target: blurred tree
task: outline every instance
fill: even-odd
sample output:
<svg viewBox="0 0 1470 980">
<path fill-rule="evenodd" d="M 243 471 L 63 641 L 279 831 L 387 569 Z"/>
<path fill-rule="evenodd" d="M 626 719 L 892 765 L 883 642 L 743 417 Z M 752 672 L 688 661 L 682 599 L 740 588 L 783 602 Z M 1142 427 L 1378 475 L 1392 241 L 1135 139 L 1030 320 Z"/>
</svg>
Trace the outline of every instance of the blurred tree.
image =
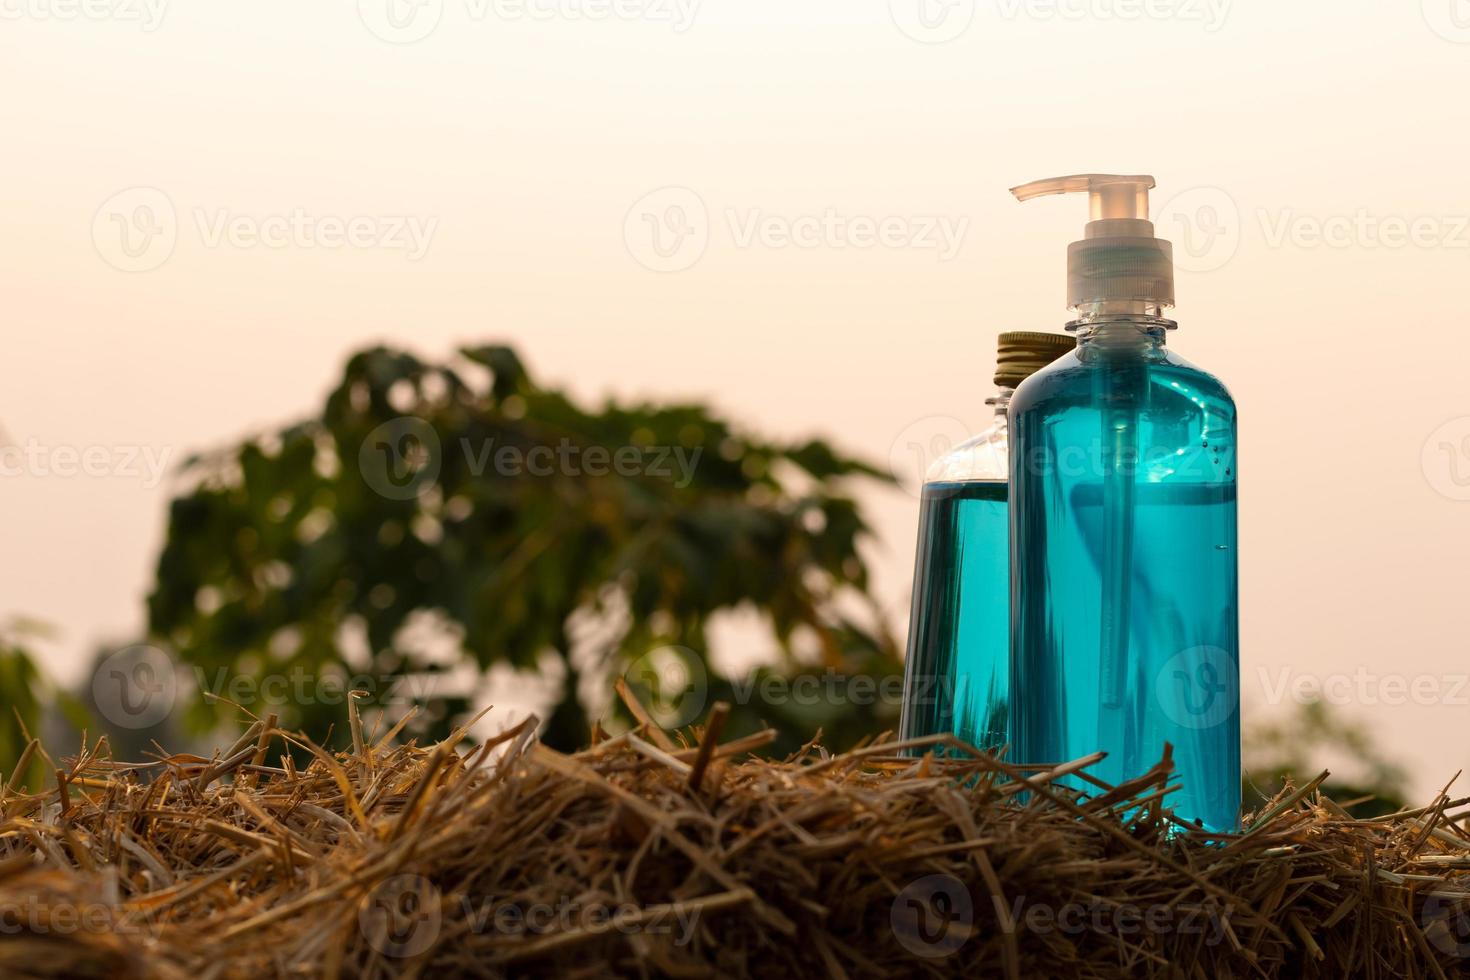
<svg viewBox="0 0 1470 980">
<path fill-rule="evenodd" d="M 742 678 L 721 677 L 704 656 L 711 615 L 740 607 L 759 609 L 774 627 L 784 675 L 798 669 L 801 636 L 811 639 L 821 667 L 837 676 L 894 676 L 900 671 L 897 650 L 869 591 L 869 573 L 858 547 L 868 531 L 856 502 L 843 491 L 847 478 L 886 479 L 885 475 L 816 441 L 788 447 L 751 439 L 702 406 L 607 403 L 595 411 L 534 382 L 508 346 L 467 348 L 453 365 L 429 364 L 401 351 L 375 347 L 352 356 L 319 417 L 188 462 L 194 489 L 173 502 L 149 611 L 151 633 L 203 680 L 303 673 L 311 677 L 440 678 L 468 661 L 478 673 L 498 663 L 537 669 L 549 654 L 561 667 L 561 685 L 544 736 L 557 747 L 580 745 L 590 732 L 585 695 L 653 651 L 673 644 L 697 652 L 685 667 L 702 704 L 741 693 Z M 839 741 L 892 725 L 897 706 L 882 697 L 834 711 L 823 705 L 764 702 L 745 688 L 730 731 L 754 729 L 762 717 L 793 725 L 796 739 L 825 723 Z M 441 734 L 470 707 L 466 695 L 435 683 L 421 692 L 423 735 Z M 344 717 L 340 699 L 296 697 L 281 719 L 317 734 Z M 452 634 L 455 658 L 427 657 L 404 633 L 427 615 Z M 581 622 L 603 627 L 588 656 L 572 656 Z M 386 705 L 391 688 L 384 683 L 366 704 Z"/>
<path fill-rule="evenodd" d="M 1333 713 L 1320 700 L 1300 704 L 1298 711 L 1247 727 L 1243 740 L 1245 769 L 1244 802 L 1246 811 L 1258 810 L 1289 781 L 1298 786 L 1316 777 L 1324 769 L 1347 763 L 1347 776 L 1335 771 L 1323 786 L 1323 792 L 1338 803 L 1353 803 L 1352 812 L 1359 817 L 1379 816 L 1405 807 L 1407 772 L 1397 763 L 1386 758 L 1374 743 L 1370 731 Z"/>
<path fill-rule="evenodd" d="M 15 777 L 15 769 L 30 738 L 40 737 L 48 714 L 55 713 L 79 729 L 86 726 L 87 712 L 77 700 L 56 686 L 38 666 L 28 646 L 29 642 L 46 638 L 50 633 L 46 626 L 31 620 L 17 619 L 0 625 L 0 786 Z M 46 776 L 42 756 L 35 753 L 19 777 L 16 785 L 39 786 Z"/>
<path fill-rule="evenodd" d="M 41 720 L 40 674 L 27 651 L 9 640 L 0 640 L 0 698 L 9 709 L 0 718 L 0 784 L 9 779 L 28 741 L 26 735 L 38 733 Z M 22 784 L 37 775 L 41 760 L 35 757 L 21 778 Z"/>
</svg>

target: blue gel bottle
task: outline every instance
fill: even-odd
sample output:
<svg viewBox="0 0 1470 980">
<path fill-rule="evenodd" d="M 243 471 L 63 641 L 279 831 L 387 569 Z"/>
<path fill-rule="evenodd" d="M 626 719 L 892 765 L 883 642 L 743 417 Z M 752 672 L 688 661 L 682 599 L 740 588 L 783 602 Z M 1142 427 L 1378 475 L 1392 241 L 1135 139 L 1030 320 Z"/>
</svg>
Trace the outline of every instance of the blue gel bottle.
<svg viewBox="0 0 1470 980">
<path fill-rule="evenodd" d="M 1171 747 L 1179 790 L 1168 797 L 1179 819 L 1213 832 L 1227 832 L 1239 826 L 1240 784 L 1236 408 L 1223 383 L 1166 348 L 1165 339 L 1177 325 L 1162 314 L 1174 305 L 1172 245 L 1155 237 L 1147 206 L 1152 176 L 1083 175 L 1029 183 L 1012 191 L 1022 201 L 1049 194 L 1088 193 L 1091 211 L 1084 238 L 1068 248 L 1068 290 L 1078 348 L 1020 386 L 1011 401 L 1012 519 L 1012 759 L 1027 763 L 1062 763 L 1104 749 L 1108 757 L 1090 772 L 1113 784 L 1144 774 Z"/>
<path fill-rule="evenodd" d="M 906 664 L 901 733 L 905 739 L 951 732 L 977 748 L 995 749 L 1007 743 L 1010 682 L 1009 601 L 1009 463 L 1007 410 L 1015 385 L 1074 347 L 1073 337 L 1064 334 L 1011 332 L 999 336 L 995 396 L 986 402 L 995 409 L 994 425 L 938 460 L 927 473 L 921 495 L 920 528 Z"/>
</svg>

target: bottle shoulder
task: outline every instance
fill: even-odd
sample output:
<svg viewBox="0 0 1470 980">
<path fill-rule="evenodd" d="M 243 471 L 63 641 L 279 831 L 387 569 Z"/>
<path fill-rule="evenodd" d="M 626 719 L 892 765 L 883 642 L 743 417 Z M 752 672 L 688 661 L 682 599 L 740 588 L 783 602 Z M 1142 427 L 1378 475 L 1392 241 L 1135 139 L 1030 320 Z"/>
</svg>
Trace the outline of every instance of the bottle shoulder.
<svg viewBox="0 0 1470 980">
<path fill-rule="evenodd" d="M 999 422 L 956 447 L 936 460 L 925 473 L 924 483 L 958 483 L 1008 480 L 1009 472 L 1009 450 L 1008 427 L 1004 422 Z"/>
<path fill-rule="evenodd" d="M 1116 375 L 1123 384 L 1163 390 L 1169 396 L 1188 399 L 1215 414 L 1235 416 L 1235 401 L 1227 386 L 1219 377 L 1189 361 L 1173 350 L 1164 349 L 1145 359 L 1120 362 L 1086 357 L 1081 350 L 1070 352 L 1029 378 L 1017 388 L 1011 400 L 1011 417 L 1038 411 L 1063 410 L 1091 400 L 1110 374 Z"/>
<path fill-rule="evenodd" d="M 1013 464 L 1025 460 L 1025 472 L 1080 483 L 1096 482 L 1123 465 L 1141 482 L 1233 487 L 1237 478 L 1238 422 L 1235 403 L 1221 380 L 1174 353 L 1154 349 L 1147 356 L 1077 357 L 1070 354 L 1022 384 L 1011 398 L 1010 450 Z"/>
<path fill-rule="evenodd" d="M 1167 351 L 1167 367 L 1159 373 L 1162 379 L 1186 382 L 1195 391 L 1207 397 L 1219 406 L 1228 406 L 1233 413 L 1235 406 L 1234 398 L 1225 382 L 1216 375 L 1196 365 L 1172 351 Z"/>
</svg>

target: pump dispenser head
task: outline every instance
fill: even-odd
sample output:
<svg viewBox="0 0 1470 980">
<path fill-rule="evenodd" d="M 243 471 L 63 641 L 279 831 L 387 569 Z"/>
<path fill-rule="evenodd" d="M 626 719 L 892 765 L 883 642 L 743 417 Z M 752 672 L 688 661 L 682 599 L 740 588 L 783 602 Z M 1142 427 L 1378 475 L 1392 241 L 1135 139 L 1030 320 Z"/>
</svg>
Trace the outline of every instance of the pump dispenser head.
<svg viewBox="0 0 1470 980">
<path fill-rule="evenodd" d="M 1024 202 L 1040 196 L 1087 192 L 1090 217 L 1081 240 L 1068 247 L 1068 308 L 1087 308 L 1096 312 L 1137 312 L 1140 307 L 1159 309 L 1174 306 L 1172 243 L 1155 237 L 1154 225 L 1149 219 L 1149 190 L 1157 185 L 1154 178 L 1146 175 L 1085 174 L 1039 180 L 1011 189 L 1017 200 Z"/>
</svg>

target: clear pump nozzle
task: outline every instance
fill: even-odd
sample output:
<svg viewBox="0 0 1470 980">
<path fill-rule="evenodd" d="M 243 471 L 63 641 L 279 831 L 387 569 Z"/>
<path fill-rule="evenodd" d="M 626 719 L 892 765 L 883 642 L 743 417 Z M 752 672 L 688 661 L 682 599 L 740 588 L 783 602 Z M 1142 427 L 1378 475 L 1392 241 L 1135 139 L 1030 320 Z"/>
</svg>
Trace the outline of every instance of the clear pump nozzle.
<svg viewBox="0 0 1470 980">
<path fill-rule="evenodd" d="M 1120 175 L 1087 174 L 1037 180 L 1012 189 L 1012 193 L 1022 202 L 1043 196 L 1085 192 L 1089 194 L 1091 221 L 1111 219 L 1141 219 L 1148 222 L 1149 214 L 1148 191 L 1156 186 L 1155 178 L 1147 175 Z"/>
<path fill-rule="evenodd" d="M 1156 236 L 1149 214 L 1149 190 L 1157 185 L 1150 175 L 1083 174 L 1037 180 L 1011 189 L 1014 196 L 1022 202 L 1049 195 L 1087 193 L 1089 198 L 1089 219 L 1082 238 L 1068 247 L 1068 308 L 1104 312 L 1135 312 L 1137 307 L 1160 309 L 1174 306 L 1172 245 Z"/>
</svg>

